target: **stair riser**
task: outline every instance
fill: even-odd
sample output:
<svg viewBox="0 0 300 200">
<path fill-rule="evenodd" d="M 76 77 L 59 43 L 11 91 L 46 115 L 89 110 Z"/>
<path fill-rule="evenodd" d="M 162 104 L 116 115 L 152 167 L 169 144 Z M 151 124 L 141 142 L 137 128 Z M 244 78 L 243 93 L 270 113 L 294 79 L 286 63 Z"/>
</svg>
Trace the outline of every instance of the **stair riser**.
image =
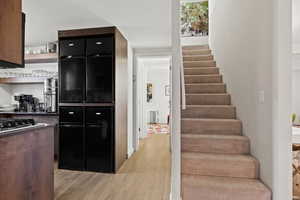
<svg viewBox="0 0 300 200">
<path fill-rule="evenodd" d="M 253 179 L 258 178 L 259 165 L 256 160 L 235 160 L 237 161 L 222 159 L 201 159 L 201 157 L 192 159 L 190 158 L 186 158 L 182 157 L 182 174 L 192 175 L 211 176 L 231 177 L 238 178 L 246 178 Z"/>
<path fill-rule="evenodd" d="M 183 64 L 185 68 L 191 68 L 206 67 L 216 67 L 216 63 L 213 61 L 198 61 L 196 62 L 184 62 Z"/>
<path fill-rule="evenodd" d="M 241 122 L 237 120 L 235 121 L 226 121 L 210 120 L 212 121 L 204 120 L 195 120 L 187 119 L 185 120 L 181 120 L 181 131 L 184 135 L 185 133 L 189 134 L 193 134 L 212 135 L 241 135 L 242 131 L 242 126 Z"/>
<path fill-rule="evenodd" d="M 204 138 L 192 138 L 184 137 L 184 135 L 181 139 L 181 146 L 182 152 L 192 152 L 207 153 L 238 154 L 249 154 L 250 144 L 249 145 L 249 140 L 245 139 L 232 139 Z"/>
<path fill-rule="evenodd" d="M 182 49 L 183 51 L 190 50 L 209 50 L 209 46 L 207 45 L 197 45 L 193 46 L 183 46 Z"/>
<path fill-rule="evenodd" d="M 212 107 L 187 107 L 184 111 L 183 109 L 181 114 L 183 118 L 203 118 L 222 119 L 235 119 L 236 117 L 236 112 L 235 107 L 216 107 L 210 106 Z"/>
<path fill-rule="evenodd" d="M 226 86 L 225 84 L 211 85 L 207 85 L 203 84 L 205 85 L 185 85 L 186 93 L 195 93 L 193 94 L 202 93 L 226 93 Z"/>
<path fill-rule="evenodd" d="M 230 95 L 203 95 L 199 94 L 201 95 L 186 95 L 186 104 L 189 105 L 230 105 L 231 101 L 230 99 Z"/>
<path fill-rule="evenodd" d="M 211 50 L 183 50 L 183 52 L 182 52 L 184 56 L 200 55 L 211 55 Z"/>
<path fill-rule="evenodd" d="M 183 57 L 183 61 L 211 61 L 215 58 L 211 55 L 206 55 L 198 56 L 194 55 L 196 56 L 185 56 Z"/>
<path fill-rule="evenodd" d="M 215 74 L 219 74 L 219 69 L 214 67 L 209 67 L 211 68 L 194 68 L 184 69 L 184 74 L 187 75 L 202 75 Z"/>
<path fill-rule="evenodd" d="M 196 83 L 222 83 L 222 76 L 218 75 L 205 76 L 201 76 L 193 75 L 195 76 L 187 75 L 185 77 L 185 83 L 189 84 Z"/>
</svg>

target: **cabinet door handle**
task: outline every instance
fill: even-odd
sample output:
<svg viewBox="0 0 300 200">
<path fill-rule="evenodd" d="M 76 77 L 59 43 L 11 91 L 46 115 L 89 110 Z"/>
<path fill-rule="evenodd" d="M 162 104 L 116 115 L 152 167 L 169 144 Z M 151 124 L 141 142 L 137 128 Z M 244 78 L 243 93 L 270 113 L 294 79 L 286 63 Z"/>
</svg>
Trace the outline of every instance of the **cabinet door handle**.
<svg viewBox="0 0 300 200">
<path fill-rule="evenodd" d="M 75 46 L 75 44 L 73 43 L 69 43 L 68 46 L 71 47 Z"/>
<path fill-rule="evenodd" d="M 98 112 L 95 114 L 99 116 L 103 113 Z"/>
<path fill-rule="evenodd" d="M 69 115 L 74 115 L 74 112 L 69 112 Z"/>
<path fill-rule="evenodd" d="M 99 41 L 95 43 L 97 44 L 95 45 L 102 45 L 103 43 Z"/>
</svg>

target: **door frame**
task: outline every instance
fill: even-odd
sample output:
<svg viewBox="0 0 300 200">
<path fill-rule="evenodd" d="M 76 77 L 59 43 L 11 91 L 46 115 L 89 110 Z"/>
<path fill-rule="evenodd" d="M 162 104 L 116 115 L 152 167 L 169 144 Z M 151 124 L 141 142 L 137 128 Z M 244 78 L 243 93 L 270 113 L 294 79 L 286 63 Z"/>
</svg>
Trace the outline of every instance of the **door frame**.
<svg viewBox="0 0 300 200">
<path fill-rule="evenodd" d="M 133 89 L 134 87 L 133 97 L 134 95 L 133 104 L 133 119 L 134 123 L 133 132 L 133 145 L 134 151 L 138 151 L 139 147 L 139 141 L 140 129 L 139 125 L 140 117 L 138 106 L 138 102 L 140 97 L 138 95 L 140 94 L 138 90 L 138 83 L 139 77 L 138 79 L 139 74 L 137 73 L 142 73 L 140 72 L 144 71 L 139 69 L 139 59 L 148 58 L 164 58 L 169 57 L 170 59 L 170 65 L 171 63 L 172 53 L 170 48 L 155 48 L 151 49 L 134 49 L 134 70 L 133 68 L 134 74 L 134 84 Z M 170 87 L 172 87 L 171 82 L 170 80 Z M 145 114 L 144 111 L 143 114 Z M 139 105 L 142 106 L 144 105 Z"/>
</svg>

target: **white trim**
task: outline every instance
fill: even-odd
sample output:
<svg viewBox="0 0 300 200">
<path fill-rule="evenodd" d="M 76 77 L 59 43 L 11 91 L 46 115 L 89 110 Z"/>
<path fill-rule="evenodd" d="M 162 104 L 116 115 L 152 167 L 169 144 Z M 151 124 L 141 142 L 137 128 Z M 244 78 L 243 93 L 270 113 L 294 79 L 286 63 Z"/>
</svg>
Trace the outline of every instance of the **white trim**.
<svg viewBox="0 0 300 200">
<path fill-rule="evenodd" d="M 273 103 L 272 107 L 273 113 L 272 125 L 273 129 L 273 170 L 272 174 L 273 176 L 273 183 L 272 187 L 273 193 L 273 200 L 279 200 L 292 199 L 292 134 L 290 117 L 292 101 L 292 79 L 291 81 L 292 73 L 292 20 L 291 15 L 292 11 L 291 7 L 292 3 L 291 0 L 274 0 L 273 3 L 274 7 L 273 8 L 273 63 L 273 84 Z"/>
<path fill-rule="evenodd" d="M 170 47 L 164 47 L 162 48 L 134 48 L 134 54 L 137 58 L 138 55 L 139 57 L 142 56 L 160 56 L 158 57 L 163 56 L 172 56 L 172 48 Z"/>
<path fill-rule="evenodd" d="M 181 129 L 181 105 L 181 85 L 180 78 L 181 74 L 180 53 L 181 48 L 180 45 L 180 1 L 172 1 L 172 18 L 171 16 L 172 22 L 172 54 L 171 81 L 172 85 L 171 90 L 171 121 L 170 119 L 171 125 L 171 156 L 172 160 L 171 167 L 172 165 L 171 172 L 171 186 L 172 200 L 180 200 L 181 196 L 181 135 L 180 137 Z"/>
</svg>

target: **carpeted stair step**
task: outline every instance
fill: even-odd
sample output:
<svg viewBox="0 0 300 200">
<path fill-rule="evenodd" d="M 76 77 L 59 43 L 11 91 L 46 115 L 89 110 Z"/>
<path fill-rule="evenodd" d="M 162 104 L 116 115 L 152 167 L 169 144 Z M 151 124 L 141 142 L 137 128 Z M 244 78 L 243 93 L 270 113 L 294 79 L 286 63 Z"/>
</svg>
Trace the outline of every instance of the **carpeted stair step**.
<svg viewBox="0 0 300 200">
<path fill-rule="evenodd" d="M 206 67 L 216 67 L 216 62 L 214 61 L 186 61 L 184 62 L 183 63 L 184 67 L 187 68 L 191 68 Z"/>
<path fill-rule="evenodd" d="M 190 83 L 222 83 L 222 75 L 186 75 L 184 76 L 185 78 L 185 83 L 189 84 Z"/>
<path fill-rule="evenodd" d="M 231 104 L 231 100 L 230 95 L 226 93 L 225 94 L 221 94 L 221 93 L 219 94 L 186 94 L 186 104 L 189 105 L 229 105 Z"/>
<path fill-rule="evenodd" d="M 183 50 L 182 52 L 183 56 L 187 56 L 198 55 L 211 55 L 211 50 L 207 49 L 202 49 L 200 50 Z"/>
<path fill-rule="evenodd" d="M 205 49 L 205 50 L 209 49 L 209 45 L 191 45 L 189 46 L 184 46 L 183 45 L 182 50 L 201 50 Z"/>
<path fill-rule="evenodd" d="M 245 136 L 225 135 L 204 135 L 186 134 L 182 134 L 181 137 L 181 151 L 184 152 L 192 152 L 207 153 L 230 154 L 249 154 L 250 150 L 250 145 L 249 138 Z"/>
<path fill-rule="evenodd" d="M 205 83 L 197 84 L 193 83 L 195 84 L 185 84 L 186 93 L 195 93 L 193 94 L 202 93 L 226 93 L 226 85 L 222 83 Z"/>
<path fill-rule="evenodd" d="M 200 67 L 202 68 L 185 68 L 184 70 L 184 74 L 187 75 L 204 75 L 219 74 L 219 68 L 213 67 L 202 67 L 204 68 Z"/>
<path fill-rule="evenodd" d="M 212 61 L 214 59 L 213 55 L 194 55 L 190 56 L 184 56 L 183 59 L 184 63 L 186 61 Z"/>
<path fill-rule="evenodd" d="M 186 118 L 182 118 L 181 121 L 181 130 L 182 134 L 192 134 L 213 135 L 242 135 L 242 124 L 240 120 L 228 119 L 204 119 Z"/>
<path fill-rule="evenodd" d="M 181 114 L 182 118 L 202 118 L 221 119 L 235 119 L 236 117 L 236 110 L 235 106 L 229 105 L 187 105 L 185 110 L 182 110 Z"/>
<path fill-rule="evenodd" d="M 236 178 L 220 177 L 204 176 L 186 175 L 182 175 L 182 194 L 183 200 L 271 200 L 271 191 L 262 183 L 258 180 L 252 179 Z"/>
<path fill-rule="evenodd" d="M 238 178 L 254 178 L 252 179 L 258 178 L 259 172 L 259 164 L 257 160 L 253 157 L 249 155 L 243 155 L 221 154 L 201 153 L 189 152 L 182 152 L 181 161 L 182 174 L 192 175 L 211 176 L 231 177 Z"/>
</svg>

